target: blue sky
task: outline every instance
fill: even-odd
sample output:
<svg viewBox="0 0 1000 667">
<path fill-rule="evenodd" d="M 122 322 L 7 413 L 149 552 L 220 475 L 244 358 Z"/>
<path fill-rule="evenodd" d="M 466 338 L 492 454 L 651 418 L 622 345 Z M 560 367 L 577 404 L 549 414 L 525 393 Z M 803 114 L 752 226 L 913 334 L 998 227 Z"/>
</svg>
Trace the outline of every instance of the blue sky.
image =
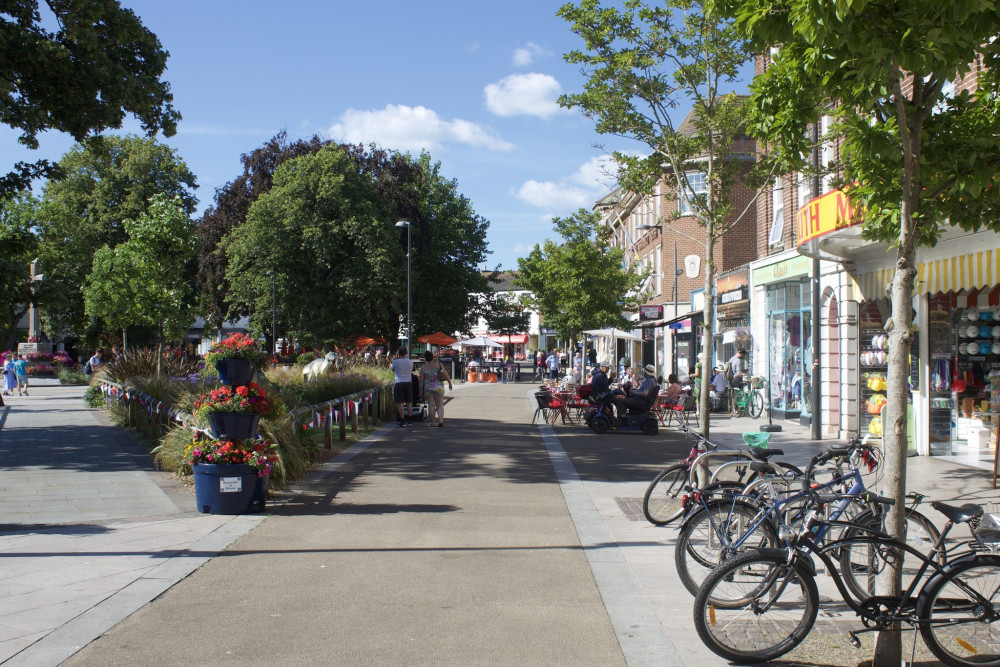
<svg viewBox="0 0 1000 667">
<path fill-rule="evenodd" d="M 385 148 L 416 152 L 425 147 L 489 223 L 489 267 L 516 268 L 516 260 L 553 233 L 551 219 L 590 205 L 611 190 L 612 183 L 601 163 L 612 149 L 642 149 L 621 139 L 599 136 L 581 113 L 558 108 L 557 95 L 582 89 L 579 67 L 565 63 L 562 56 L 582 43 L 555 14 L 561 2 L 514 0 L 506 2 L 373 0 L 366 2 L 299 0 L 283 3 L 258 0 L 124 0 L 170 53 L 166 75 L 183 118 L 176 136 L 167 140 L 198 178 L 199 213 L 211 204 L 215 189 L 241 173 L 239 158 L 284 128 L 292 139 L 318 135 L 338 141 L 377 143 Z M 69 138 L 50 133 L 41 137 L 41 149 L 28 157 L 58 159 L 71 145 Z M 9 130 L 0 140 L 10 163 L 23 158 Z M 138 130 L 133 121 L 124 130 Z"/>
</svg>

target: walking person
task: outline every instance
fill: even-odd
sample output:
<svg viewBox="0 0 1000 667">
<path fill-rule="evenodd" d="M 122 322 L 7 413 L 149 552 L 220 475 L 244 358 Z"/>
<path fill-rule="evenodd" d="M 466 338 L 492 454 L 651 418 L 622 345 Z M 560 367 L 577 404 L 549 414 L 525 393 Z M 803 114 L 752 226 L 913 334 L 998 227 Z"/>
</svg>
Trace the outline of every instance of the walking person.
<svg viewBox="0 0 1000 667">
<path fill-rule="evenodd" d="M 549 371 L 549 380 L 555 380 L 558 376 L 560 364 L 559 356 L 556 352 L 551 352 L 546 359 L 546 363 Z"/>
<path fill-rule="evenodd" d="M 413 361 L 408 358 L 406 348 L 400 347 L 395 358 L 391 363 L 391 367 L 394 373 L 395 382 L 393 392 L 394 400 L 397 406 L 398 426 L 412 426 L 411 413 L 413 402 Z"/>
<path fill-rule="evenodd" d="M 432 426 L 443 427 L 444 384 L 447 383 L 449 390 L 453 390 L 452 379 L 439 361 L 435 359 L 433 353 L 429 350 L 424 353 L 425 363 L 420 372 L 421 385 L 429 407 L 429 418 Z M 437 421 L 435 424 L 435 415 L 437 415 Z"/>
<path fill-rule="evenodd" d="M 24 355 L 15 354 L 15 359 L 13 363 L 13 368 L 16 378 L 17 387 L 19 396 L 22 395 L 22 389 L 24 396 L 28 396 L 28 386 L 27 363 Z"/>
<path fill-rule="evenodd" d="M 3 370 L 4 376 L 4 386 L 3 395 L 13 396 L 13 391 L 18 387 L 13 363 L 16 355 L 12 354 L 8 356 L 4 356 Z"/>
</svg>

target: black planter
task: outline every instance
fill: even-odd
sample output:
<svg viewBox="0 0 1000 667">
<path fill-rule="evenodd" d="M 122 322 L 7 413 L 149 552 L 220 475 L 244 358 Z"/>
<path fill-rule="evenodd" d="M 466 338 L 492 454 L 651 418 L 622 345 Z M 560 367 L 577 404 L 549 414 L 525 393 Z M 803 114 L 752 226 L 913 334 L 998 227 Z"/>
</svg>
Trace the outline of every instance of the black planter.
<svg viewBox="0 0 1000 667">
<path fill-rule="evenodd" d="M 222 384 L 233 386 L 243 386 L 248 385 L 253 377 L 255 370 L 249 362 L 243 359 L 223 359 L 215 363 Z"/>
<path fill-rule="evenodd" d="M 255 468 L 248 465 L 236 464 L 215 465 L 201 463 L 193 466 L 196 503 L 198 512 L 212 514 L 233 514 L 256 513 L 264 510 L 266 502 L 266 493 L 269 482 L 269 475 L 260 476 Z"/>
<path fill-rule="evenodd" d="M 217 440 L 244 440 L 255 436 L 260 415 L 256 413 L 237 413 L 217 412 L 210 413 L 208 417 L 212 432 Z"/>
</svg>

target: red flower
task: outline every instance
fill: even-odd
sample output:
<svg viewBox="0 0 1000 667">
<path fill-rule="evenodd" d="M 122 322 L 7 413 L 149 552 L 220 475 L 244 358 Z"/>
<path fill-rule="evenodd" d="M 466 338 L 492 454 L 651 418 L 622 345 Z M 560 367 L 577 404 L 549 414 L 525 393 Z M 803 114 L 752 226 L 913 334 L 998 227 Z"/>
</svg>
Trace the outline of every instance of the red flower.
<svg viewBox="0 0 1000 667">
<path fill-rule="evenodd" d="M 249 392 L 249 389 L 245 386 L 240 386 L 236 388 L 236 392 L 239 396 L 244 397 L 248 396 Z"/>
</svg>

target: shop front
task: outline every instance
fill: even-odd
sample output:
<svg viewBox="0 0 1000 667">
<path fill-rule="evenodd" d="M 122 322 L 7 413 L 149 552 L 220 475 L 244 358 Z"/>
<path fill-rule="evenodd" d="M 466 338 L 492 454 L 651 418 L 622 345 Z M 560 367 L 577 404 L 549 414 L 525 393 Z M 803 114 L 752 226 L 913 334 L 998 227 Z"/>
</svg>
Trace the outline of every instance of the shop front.
<svg viewBox="0 0 1000 667">
<path fill-rule="evenodd" d="M 739 349 L 746 349 L 749 355 L 749 361 L 752 365 L 754 353 L 750 328 L 749 269 L 745 267 L 719 276 L 716 282 L 716 312 L 717 322 L 715 338 L 718 358 L 722 364 L 733 357 Z"/>
<path fill-rule="evenodd" d="M 936 247 L 918 249 L 914 299 L 917 334 L 911 357 L 914 370 L 910 379 L 914 410 L 914 447 L 918 454 L 945 457 L 963 464 L 992 468 L 996 449 L 996 436 L 1000 413 L 1000 236 L 992 232 L 964 233 L 959 230 L 948 230 Z M 863 310 L 871 310 L 883 303 L 882 310 L 888 311 L 887 295 L 894 276 L 894 267 L 881 260 L 870 264 L 858 264 L 856 275 L 859 292 L 864 299 Z"/>
<path fill-rule="evenodd" d="M 764 314 L 762 325 L 756 328 L 757 340 L 763 342 L 763 364 L 759 354 L 753 362 L 754 373 L 766 376 L 772 417 L 776 419 L 797 419 L 807 422 L 811 417 L 811 375 L 813 351 L 811 337 L 812 302 L 810 284 L 811 259 L 793 252 L 769 257 L 769 263 L 757 262 L 752 265 L 752 282 L 756 300 Z"/>
</svg>

